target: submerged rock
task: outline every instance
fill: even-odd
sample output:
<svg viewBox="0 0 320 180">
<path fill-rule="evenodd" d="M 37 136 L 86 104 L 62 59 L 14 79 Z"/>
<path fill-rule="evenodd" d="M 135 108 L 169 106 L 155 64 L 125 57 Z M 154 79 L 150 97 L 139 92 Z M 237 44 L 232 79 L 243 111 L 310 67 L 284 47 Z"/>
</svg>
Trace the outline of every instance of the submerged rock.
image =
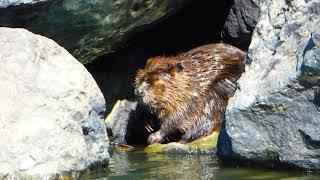
<svg viewBox="0 0 320 180">
<path fill-rule="evenodd" d="M 320 125 L 319 91 L 320 79 L 320 51 L 319 47 L 320 27 L 320 3 L 316 0 L 305 1 L 301 0 L 285 1 L 274 1 L 268 0 L 260 3 L 261 15 L 253 36 L 248 55 L 250 64 L 239 81 L 240 90 L 236 92 L 234 97 L 230 99 L 226 112 L 226 123 L 224 131 L 220 133 L 218 149 L 221 156 L 234 159 L 275 164 L 287 165 L 291 167 L 315 170 L 320 170 L 320 137 L 318 132 Z"/>
<path fill-rule="evenodd" d="M 53 175 L 66 172 L 83 170 L 91 166 L 105 164 L 109 158 L 108 151 L 109 142 L 102 119 L 105 112 L 105 103 L 104 98 L 93 78 L 81 64 L 64 49 L 50 39 L 34 34 L 23 29 L 0 28 L 0 100 L 0 172 L 0 176 L 10 177 L 16 173 L 20 175 L 42 176 Z"/>
<path fill-rule="evenodd" d="M 147 1 L 139 0 L 118 0 L 114 1 L 106 0 L 94 0 L 96 1 L 86 0 L 79 1 L 71 0 L 58 0 L 48 1 L 48 0 L 41 3 L 33 4 L 23 4 L 23 6 L 11 6 L 6 9 L 0 9 L 0 26 L 23 27 L 35 33 L 39 33 L 56 41 L 74 55 L 77 59 L 83 63 L 91 62 L 98 56 L 114 51 L 119 46 L 124 45 L 126 41 L 133 33 L 149 26 L 175 12 L 190 0 L 164 0 L 166 1 L 154 0 Z M 9 5 L 18 5 L 17 1 L 7 1 L 1 7 L 5 7 Z M 23 1 L 31 3 L 35 1 Z"/>
</svg>

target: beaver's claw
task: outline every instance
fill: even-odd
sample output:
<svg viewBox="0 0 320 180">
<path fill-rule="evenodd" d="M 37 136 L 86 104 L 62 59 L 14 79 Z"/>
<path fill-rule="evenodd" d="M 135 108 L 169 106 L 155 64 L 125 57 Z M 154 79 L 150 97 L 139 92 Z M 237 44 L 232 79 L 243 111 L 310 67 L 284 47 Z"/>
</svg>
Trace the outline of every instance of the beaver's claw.
<svg viewBox="0 0 320 180">
<path fill-rule="evenodd" d="M 159 131 L 156 132 L 151 134 L 150 134 L 147 141 L 148 141 L 149 144 L 158 143 L 160 143 L 162 141 L 163 137 L 163 135 L 162 137 Z"/>
</svg>

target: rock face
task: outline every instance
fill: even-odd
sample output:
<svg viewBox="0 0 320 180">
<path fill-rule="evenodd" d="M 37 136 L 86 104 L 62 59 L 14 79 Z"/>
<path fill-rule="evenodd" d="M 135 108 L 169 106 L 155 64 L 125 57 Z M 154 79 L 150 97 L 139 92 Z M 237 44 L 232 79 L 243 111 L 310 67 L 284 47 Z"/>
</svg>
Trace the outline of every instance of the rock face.
<svg viewBox="0 0 320 180">
<path fill-rule="evenodd" d="M 232 44 L 238 47 L 248 47 L 250 43 L 252 34 L 255 27 L 256 26 L 260 11 L 259 5 L 261 0 L 234 0 L 227 17 L 222 31 L 222 37 L 224 41 Z"/>
<path fill-rule="evenodd" d="M 246 72 L 239 80 L 240 89 L 229 102 L 226 113 L 226 123 L 224 131 L 220 134 L 219 147 L 219 154 L 223 157 L 241 160 L 250 160 L 258 162 L 270 162 L 274 164 L 279 163 L 298 168 L 320 170 L 320 138 L 319 134 L 320 120 L 319 94 L 320 76 L 320 18 L 320 3 L 316 0 L 306 1 L 302 0 L 284 1 L 286 0 L 274 1 L 268 0 L 260 3 L 261 12 L 260 19 L 256 27 L 248 53 L 250 65 L 246 68 Z"/>
<path fill-rule="evenodd" d="M 40 176 L 52 175 L 52 174 L 85 169 L 92 165 L 104 164 L 108 159 L 108 149 L 109 143 L 105 127 L 101 119 L 105 111 L 105 103 L 104 98 L 94 80 L 84 67 L 64 49 L 48 38 L 33 34 L 23 29 L 0 28 L 0 100 L 0 148 L 0 175 L 22 174 Z"/>
<path fill-rule="evenodd" d="M 120 101 L 119 99 L 113 108 L 112 112 L 108 115 L 105 121 L 109 134 L 113 137 L 116 142 L 124 144 L 127 144 L 127 138 L 125 138 L 129 136 L 127 134 L 128 123 L 131 115 L 130 114 L 136 110 L 137 106 L 137 102 L 131 102 L 126 100 Z"/>
<path fill-rule="evenodd" d="M 5 8 L 9 6 L 14 6 L 28 4 L 33 4 L 45 1 L 49 1 L 47 0 L 0 0 L 0 8 Z"/>
<path fill-rule="evenodd" d="M 107 117 L 105 121 L 106 126 L 109 134 L 112 138 L 114 142 L 122 144 L 143 144 L 146 142 L 147 138 L 150 133 L 146 129 L 144 126 L 146 121 L 151 120 L 156 121 L 152 115 L 143 107 L 137 102 L 133 101 L 125 100 L 119 100 L 114 106 L 111 112 Z"/>
<path fill-rule="evenodd" d="M 118 0 L 114 1 L 106 0 L 84 1 L 64 0 L 56 0 L 52 1 L 46 1 L 40 4 L 12 7 L 5 9 L 0 9 L 0 26 L 23 27 L 33 32 L 41 34 L 54 40 L 64 47 L 83 63 L 87 63 L 92 61 L 98 56 L 114 51 L 118 46 L 123 45 L 133 32 L 137 31 L 146 26 L 154 23 L 158 20 L 164 18 L 177 10 L 190 0 L 160 0 L 153 0 L 149 1 L 137 0 Z M 1 5 L 4 7 L 18 4 L 17 1 L 6 1 Z M 32 1 L 23 1 L 26 2 L 34 2 Z"/>
</svg>

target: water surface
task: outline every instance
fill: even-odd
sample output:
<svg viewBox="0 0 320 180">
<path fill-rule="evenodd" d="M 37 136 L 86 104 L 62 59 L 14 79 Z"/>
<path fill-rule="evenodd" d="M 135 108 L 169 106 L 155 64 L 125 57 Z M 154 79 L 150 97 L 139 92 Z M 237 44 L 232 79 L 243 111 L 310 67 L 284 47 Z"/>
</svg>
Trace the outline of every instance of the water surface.
<svg viewBox="0 0 320 180">
<path fill-rule="evenodd" d="M 161 179 L 170 180 L 203 179 L 208 179 L 243 180 L 247 179 L 251 180 L 258 179 L 256 180 L 277 179 L 288 180 L 303 179 L 307 180 L 320 179 L 320 173 L 310 172 L 284 171 L 254 167 L 234 167 L 222 165 L 215 156 L 209 155 L 164 155 L 158 154 L 150 155 L 140 152 L 129 152 L 125 153 L 117 152 L 112 152 L 108 168 L 105 169 L 99 172 L 95 172 L 84 179 L 112 179 L 116 180 L 139 179 Z"/>
</svg>

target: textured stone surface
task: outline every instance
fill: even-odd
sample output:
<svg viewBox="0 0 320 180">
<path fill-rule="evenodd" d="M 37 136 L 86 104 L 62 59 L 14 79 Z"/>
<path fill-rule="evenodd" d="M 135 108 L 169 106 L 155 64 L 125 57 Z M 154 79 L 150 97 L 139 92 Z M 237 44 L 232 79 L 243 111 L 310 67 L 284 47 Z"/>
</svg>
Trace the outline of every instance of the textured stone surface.
<svg viewBox="0 0 320 180">
<path fill-rule="evenodd" d="M 167 16 L 176 11 L 190 0 L 167 0 L 163 1 L 157 0 L 151 0 L 147 1 L 139 0 L 97 0 L 93 1 L 85 0 L 78 1 L 70 0 L 64 0 L 60 1 L 46 1 L 49 3 L 43 3 L 35 5 L 18 7 L 13 7 L 6 9 L 0 9 L 0 26 L 23 27 L 35 33 L 38 33 L 54 40 L 64 47 L 83 63 L 92 62 L 97 56 L 114 51 L 118 46 L 123 45 L 126 41 L 134 32 L 146 27 Z"/>
<path fill-rule="evenodd" d="M 141 105 L 134 101 L 122 100 L 118 100 L 114 106 L 112 110 L 105 120 L 106 125 L 108 133 L 112 138 L 115 143 L 126 144 L 142 144 L 146 143 L 147 138 L 150 133 L 146 130 L 145 126 L 146 122 L 151 121 L 156 121 L 154 117 Z"/>
<path fill-rule="evenodd" d="M 257 22 L 259 17 L 260 11 L 259 5 L 261 0 L 234 0 L 227 17 L 222 31 L 222 38 L 227 42 L 235 45 L 239 47 L 245 48 L 249 46 L 251 39 L 252 34 Z"/>
<path fill-rule="evenodd" d="M 16 6 L 26 4 L 32 4 L 46 1 L 50 1 L 48 0 L 0 0 L 0 8 L 5 8 L 9 6 Z"/>
<path fill-rule="evenodd" d="M 108 148 L 109 144 L 107 134 L 102 119 L 105 112 L 105 103 L 104 98 L 93 78 L 81 64 L 64 49 L 48 38 L 33 34 L 23 29 L 0 28 L 0 121 L 0 175 L 11 175 L 15 173 L 28 175 L 43 176 L 77 170 L 82 170 L 92 165 L 98 165 L 104 163 L 108 160 Z"/>
<path fill-rule="evenodd" d="M 108 130 L 114 139 L 116 141 L 120 143 L 127 144 L 126 135 L 127 137 L 127 130 L 128 122 L 130 118 L 130 113 L 131 113 L 136 110 L 137 106 L 137 102 L 132 102 L 125 100 L 121 101 L 119 99 L 113 108 L 112 112 L 109 114 L 105 120 L 106 126 Z"/>
<path fill-rule="evenodd" d="M 260 162 L 281 163 L 292 167 L 320 170 L 320 139 L 318 131 L 320 126 L 319 89 L 319 74 L 320 52 L 319 47 L 320 3 L 316 0 L 306 1 L 302 0 L 284 1 L 286 0 L 274 1 L 269 0 L 260 3 L 261 13 L 260 19 L 256 27 L 248 53 L 250 65 L 246 68 L 246 72 L 239 80 L 239 90 L 229 102 L 226 113 L 226 123 L 225 130 L 220 134 L 219 147 L 219 152 L 222 156 L 241 160 L 245 159 Z"/>
</svg>

